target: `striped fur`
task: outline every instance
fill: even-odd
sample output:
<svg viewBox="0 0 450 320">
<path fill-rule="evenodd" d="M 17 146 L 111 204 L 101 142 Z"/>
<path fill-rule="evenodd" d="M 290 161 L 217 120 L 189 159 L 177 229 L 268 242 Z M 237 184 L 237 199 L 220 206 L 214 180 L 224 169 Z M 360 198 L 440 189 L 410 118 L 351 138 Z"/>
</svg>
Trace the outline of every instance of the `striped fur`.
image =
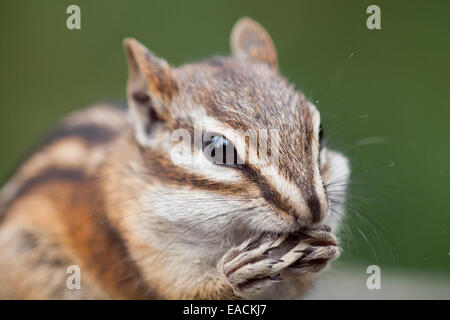
<svg viewBox="0 0 450 320">
<path fill-rule="evenodd" d="M 210 299 L 260 297 L 269 298 L 296 297 L 306 289 L 319 267 L 297 264 L 297 273 L 287 268 L 282 271 L 283 283 L 268 282 L 260 292 L 254 288 L 246 293 L 237 289 L 223 271 L 228 260 L 240 261 L 232 252 L 249 249 L 243 243 L 264 234 L 286 235 L 327 225 L 336 232 L 342 215 L 345 189 L 349 174 L 348 160 L 340 154 L 325 148 L 320 152 L 318 138 L 320 115 L 316 108 L 278 74 L 275 48 L 270 38 L 261 26 L 246 18 L 237 24 L 232 35 L 233 56 L 216 58 L 173 68 L 133 39 L 124 42 L 129 65 L 128 113 L 104 104 L 76 112 L 65 119 L 5 185 L 0 195 L 0 298 L 75 299 L 178 299 L 191 298 Z M 195 136 L 196 131 L 221 133 L 235 145 L 244 147 L 237 152 L 260 157 L 261 162 L 249 163 L 239 169 L 218 166 L 207 160 L 196 142 L 173 140 L 173 132 L 181 129 Z M 270 153 L 278 152 L 278 163 L 273 165 L 269 156 L 246 144 L 245 133 L 256 134 L 260 128 L 275 128 L 282 134 Z M 65 269 L 71 265 L 79 265 L 82 272 L 82 290 L 67 290 Z M 173 152 L 176 147 L 190 151 L 193 161 L 180 163 L 174 161 Z M 328 186 L 339 182 L 339 201 L 330 203 Z M 314 233 L 321 235 L 328 230 Z"/>
</svg>

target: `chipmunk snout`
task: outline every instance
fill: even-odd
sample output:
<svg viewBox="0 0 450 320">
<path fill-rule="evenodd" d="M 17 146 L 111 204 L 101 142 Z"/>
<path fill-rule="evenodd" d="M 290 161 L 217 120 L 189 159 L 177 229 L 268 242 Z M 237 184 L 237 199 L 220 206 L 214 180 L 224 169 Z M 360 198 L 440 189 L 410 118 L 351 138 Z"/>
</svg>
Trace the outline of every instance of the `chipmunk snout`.
<svg viewBox="0 0 450 320">
<path fill-rule="evenodd" d="M 269 176 L 269 183 L 264 183 L 263 195 L 274 207 L 288 215 L 290 215 L 300 227 L 305 227 L 310 225 L 317 224 L 324 220 L 329 209 L 328 198 L 320 177 L 310 180 L 297 180 L 295 184 L 278 176 L 276 180 L 273 176 Z"/>
</svg>

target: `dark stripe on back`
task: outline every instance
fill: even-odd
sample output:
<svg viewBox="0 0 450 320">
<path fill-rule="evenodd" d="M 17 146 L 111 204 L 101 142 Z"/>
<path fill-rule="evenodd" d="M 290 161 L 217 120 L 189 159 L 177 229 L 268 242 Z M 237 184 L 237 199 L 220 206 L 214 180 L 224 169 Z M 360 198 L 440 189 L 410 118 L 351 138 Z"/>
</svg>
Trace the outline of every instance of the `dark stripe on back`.
<svg viewBox="0 0 450 320">
<path fill-rule="evenodd" d="M 78 183 L 82 181 L 85 177 L 84 172 L 80 170 L 59 168 L 50 167 L 45 170 L 41 172 L 37 175 L 26 180 L 17 193 L 15 198 L 19 197 L 27 193 L 32 189 L 46 184 L 52 182 L 58 181 L 74 183 Z"/>
<path fill-rule="evenodd" d="M 72 248 L 79 256 L 90 273 L 95 275 L 95 280 L 100 282 L 112 299 L 125 298 L 138 299 L 161 298 L 156 296 L 146 283 L 141 271 L 129 251 L 126 242 L 120 233 L 111 222 L 107 214 L 104 201 L 97 179 L 84 179 L 80 186 L 73 194 L 69 206 L 70 210 L 62 214 L 65 220 L 69 230 Z"/>
<path fill-rule="evenodd" d="M 51 167 L 30 178 L 23 183 L 13 198 L 8 201 L 1 209 L 0 214 L 0 223 L 6 214 L 9 208 L 14 202 L 34 189 L 53 182 L 59 181 L 69 183 L 79 183 L 83 181 L 86 177 L 83 171 L 80 170 Z"/>
<path fill-rule="evenodd" d="M 117 131 L 110 128 L 94 124 L 80 124 L 82 125 L 70 126 L 62 126 L 52 131 L 44 140 L 41 144 L 41 147 L 49 145 L 59 140 L 63 139 L 67 137 L 79 137 L 83 139 L 88 145 L 98 145 L 105 144 L 111 141 L 117 135 Z"/>
<path fill-rule="evenodd" d="M 124 240 L 108 219 L 96 179 L 92 179 L 81 170 L 53 167 L 41 172 L 37 175 L 27 180 L 21 187 L 14 198 L 10 201 L 7 207 L 36 188 L 57 182 L 74 184 L 75 188 L 71 193 L 70 198 L 63 204 L 69 209 L 61 209 L 60 213 L 65 221 L 70 234 L 71 246 L 89 272 L 95 274 L 95 282 L 100 281 L 100 285 L 114 298 L 130 297 L 134 299 L 153 298 L 151 289 L 146 285 L 141 272 L 135 261 L 130 255 Z M 0 217 L 0 222 L 5 217 L 4 213 Z"/>
<path fill-rule="evenodd" d="M 69 137 L 73 137 L 77 136 L 84 140 L 85 143 L 90 146 L 105 144 L 111 141 L 117 136 L 118 132 L 112 129 L 98 125 L 92 124 L 82 124 L 84 125 L 70 126 L 61 126 L 54 129 L 48 134 L 29 151 L 25 153 L 9 173 L 0 182 L 8 182 L 22 165 L 35 154 L 45 147 L 48 146 L 57 141 Z"/>
</svg>

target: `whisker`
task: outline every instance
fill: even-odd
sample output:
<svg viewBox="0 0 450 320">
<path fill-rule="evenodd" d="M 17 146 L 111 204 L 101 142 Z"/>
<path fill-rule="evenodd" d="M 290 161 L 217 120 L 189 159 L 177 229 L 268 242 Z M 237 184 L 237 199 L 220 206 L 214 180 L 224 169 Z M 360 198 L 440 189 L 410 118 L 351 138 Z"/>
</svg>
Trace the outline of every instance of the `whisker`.
<svg viewBox="0 0 450 320">
<path fill-rule="evenodd" d="M 376 262 L 377 261 L 378 263 L 378 258 L 375 252 L 375 251 L 365 235 L 360 228 L 356 226 L 357 230 L 363 237 L 366 241 L 369 247 L 372 252 L 372 253 L 374 257 Z"/>
</svg>

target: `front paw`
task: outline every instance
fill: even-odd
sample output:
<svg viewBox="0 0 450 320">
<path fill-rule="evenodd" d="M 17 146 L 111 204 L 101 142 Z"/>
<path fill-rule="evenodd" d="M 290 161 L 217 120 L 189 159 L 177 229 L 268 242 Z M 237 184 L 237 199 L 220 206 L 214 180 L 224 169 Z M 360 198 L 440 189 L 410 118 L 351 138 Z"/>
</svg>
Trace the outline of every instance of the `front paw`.
<svg viewBox="0 0 450 320">
<path fill-rule="evenodd" d="M 246 241 L 242 244 L 229 250 L 220 260 L 218 264 L 219 272 L 224 276 L 236 295 L 242 298 L 249 298 L 254 297 L 272 285 L 280 280 L 280 271 L 272 268 L 281 261 L 270 256 L 270 251 L 278 246 L 284 241 L 286 237 L 275 238 L 275 236 L 267 236 L 263 239 L 259 238 Z"/>
<path fill-rule="evenodd" d="M 274 266 L 274 270 L 286 270 L 294 274 L 315 273 L 321 271 L 328 266 L 328 262 L 339 257 L 341 249 L 338 246 L 337 238 L 330 232 L 329 228 L 325 226 L 320 226 L 322 227 L 302 231 L 297 234 L 297 244 L 285 254 L 281 258 L 281 262 Z"/>
<path fill-rule="evenodd" d="M 243 298 L 250 298 L 255 297 L 266 289 L 275 284 L 283 281 L 284 276 L 288 274 L 299 275 L 312 272 L 318 272 L 325 268 L 330 260 L 338 257 L 340 253 L 336 238 L 325 225 L 317 228 L 304 230 L 290 235 L 267 235 L 262 238 L 248 240 L 239 246 L 229 250 L 218 263 L 219 272 L 224 276 L 236 295 Z"/>
</svg>

